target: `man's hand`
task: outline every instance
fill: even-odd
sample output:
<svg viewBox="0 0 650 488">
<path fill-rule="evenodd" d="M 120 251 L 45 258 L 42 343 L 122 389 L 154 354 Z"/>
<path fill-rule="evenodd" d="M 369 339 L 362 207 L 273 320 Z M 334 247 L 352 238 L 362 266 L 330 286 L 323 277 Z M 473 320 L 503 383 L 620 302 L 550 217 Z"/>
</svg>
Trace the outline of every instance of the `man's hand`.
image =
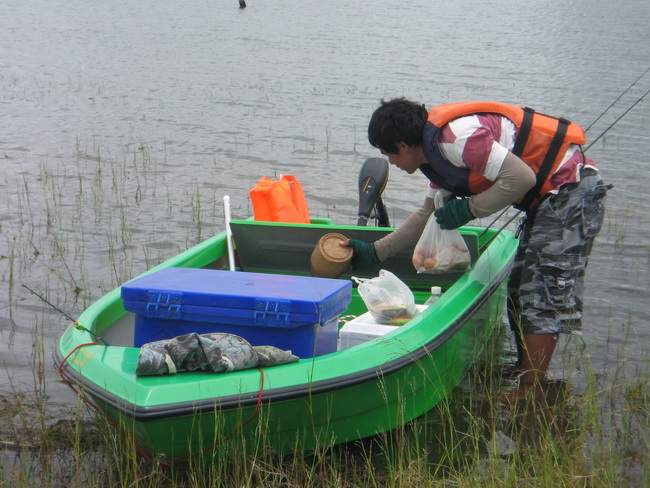
<svg viewBox="0 0 650 488">
<path fill-rule="evenodd" d="M 465 198 L 460 200 L 456 199 L 450 201 L 442 207 L 435 210 L 436 221 L 442 229 L 447 230 L 457 229 L 459 227 L 464 225 L 475 218 L 469 210 L 469 199 Z"/>
<path fill-rule="evenodd" d="M 352 265 L 353 269 L 365 268 L 380 262 L 375 252 L 374 244 L 354 239 L 350 239 L 347 241 L 342 241 L 340 245 L 347 247 L 352 247 L 353 249 Z"/>
</svg>

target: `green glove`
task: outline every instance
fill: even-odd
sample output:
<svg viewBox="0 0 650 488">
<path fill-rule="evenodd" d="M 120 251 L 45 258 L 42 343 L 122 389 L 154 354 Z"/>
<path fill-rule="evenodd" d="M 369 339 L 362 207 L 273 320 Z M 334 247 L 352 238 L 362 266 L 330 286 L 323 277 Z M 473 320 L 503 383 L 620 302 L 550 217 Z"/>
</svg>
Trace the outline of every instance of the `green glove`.
<svg viewBox="0 0 650 488">
<path fill-rule="evenodd" d="M 352 263 L 353 269 L 365 268 L 380 262 L 376 254 L 374 244 L 354 239 L 349 239 L 349 246 L 353 248 L 354 254 L 353 252 Z"/>
<path fill-rule="evenodd" d="M 446 204 L 435 211 L 436 221 L 442 229 L 447 230 L 457 229 L 459 227 L 464 225 L 475 218 L 469 210 L 469 199 L 464 198 L 459 200 L 457 199 L 451 200 Z"/>
</svg>

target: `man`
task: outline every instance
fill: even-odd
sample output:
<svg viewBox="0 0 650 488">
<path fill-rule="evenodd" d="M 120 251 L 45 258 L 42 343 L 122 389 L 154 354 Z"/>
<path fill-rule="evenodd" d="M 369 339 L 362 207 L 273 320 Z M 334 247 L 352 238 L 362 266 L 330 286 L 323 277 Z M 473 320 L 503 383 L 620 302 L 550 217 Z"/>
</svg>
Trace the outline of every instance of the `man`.
<svg viewBox="0 0 650 488">
<path fill-rule="evenodd" d="M 363 267 L 383 261 L 402 249 L 414 246 L 433 211 L 442 229 L 456 229 L 474 219 L 488 216 L 510 205 L 526 211 L 518 250 L 508 284 L 508 317 L 516 339 L 519 359 L 516 369 L 521 384 L 508 398 L 521 398 L 531 389 L 538 394 L 553 354 L 559 333 L 573 333 L 581 330 L 584 275 L 593 242 L 602 225 L 604 214 L 604 196 L 611 185 L 604 185 L 593 161 L 585 157 L 580 146 L 585 143 L 584 133 L 578 125 L 515 106 L 491 102 L 470 102 L 437 106 L 428 112 L 421 104 L 401 98 L 382 103 L 372 115 L 368 129 L 369 142 L 388 158 L 389 162 L 410 174 L 419 169 L 429 180 L 429 190 L 423 206 L 408 217 L 398 229 L 373 244 L 351 239 L 347 244 L 355 250 L 354 267 Z"/>
</svg>

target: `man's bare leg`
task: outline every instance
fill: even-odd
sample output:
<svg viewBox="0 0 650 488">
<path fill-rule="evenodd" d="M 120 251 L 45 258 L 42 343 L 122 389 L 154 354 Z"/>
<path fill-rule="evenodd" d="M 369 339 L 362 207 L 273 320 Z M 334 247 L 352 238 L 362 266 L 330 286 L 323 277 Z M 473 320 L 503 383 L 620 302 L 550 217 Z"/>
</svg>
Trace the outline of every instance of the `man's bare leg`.
<svg viewBox="0 0 650 488">
<path fill-rule="evenodd" d="M 556 334 L 523 334 L 523 347 L 521 362 L 518 366 L 518 370 L 522 372 L 519 378 L 519 388 L 505 393 L 502 398 L 506 400 L 514 400 L 523 399 L 528 391 L 535 389 L 535 397 L 543 393 L 541 386 L 549 367 L 557 342 L 557 338 Z"/>
</svg>

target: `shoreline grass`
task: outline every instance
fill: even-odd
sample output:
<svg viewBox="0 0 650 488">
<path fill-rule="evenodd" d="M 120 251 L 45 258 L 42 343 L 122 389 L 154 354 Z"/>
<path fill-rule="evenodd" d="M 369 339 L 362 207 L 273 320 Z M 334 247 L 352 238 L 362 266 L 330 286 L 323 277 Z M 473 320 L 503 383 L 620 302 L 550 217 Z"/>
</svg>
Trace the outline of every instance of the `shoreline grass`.
<svg viewBox="0 0 650 488">
<path fill-rule="evenodd" d="M 45 394 L 46 386 L 38 384 L 38 391 L 2 398 L 0 447 L 4 457 L 0 474 L 4 486 L 131 486 L 233 487 L 238 486 L 293 487 L 385 487 L 439 486 L 444 487 L 627 487 L 646 486 L 649 480 L 648 463 L 649 421 L 648 368 L 643 368 L 635 378 L 618 377 L 609 388 L 602 388 L 603 380 L 594 375 L 584 391 L 575 391 L 569 380 L 548 382 L 546 400 L 507 405 L 497 401 L 495 393 L 508 382 L 500 375 L 508 367 L 496 357 L 486 357 L 448 398 L 427 414 L 392 431 L 345 444 L 319 449 L 308 454 L 300 453 L 277 457 L 260 449 L 256 456 L 243 455 L 238 438 L 220 446 L 209 455 L 169 468 L 157 460 L 145 461 L 129 439 L 80 401 L 79 405 L 53 405 Z M 500 336 L 501 353 L 505 344 Z"/>
</svg>

